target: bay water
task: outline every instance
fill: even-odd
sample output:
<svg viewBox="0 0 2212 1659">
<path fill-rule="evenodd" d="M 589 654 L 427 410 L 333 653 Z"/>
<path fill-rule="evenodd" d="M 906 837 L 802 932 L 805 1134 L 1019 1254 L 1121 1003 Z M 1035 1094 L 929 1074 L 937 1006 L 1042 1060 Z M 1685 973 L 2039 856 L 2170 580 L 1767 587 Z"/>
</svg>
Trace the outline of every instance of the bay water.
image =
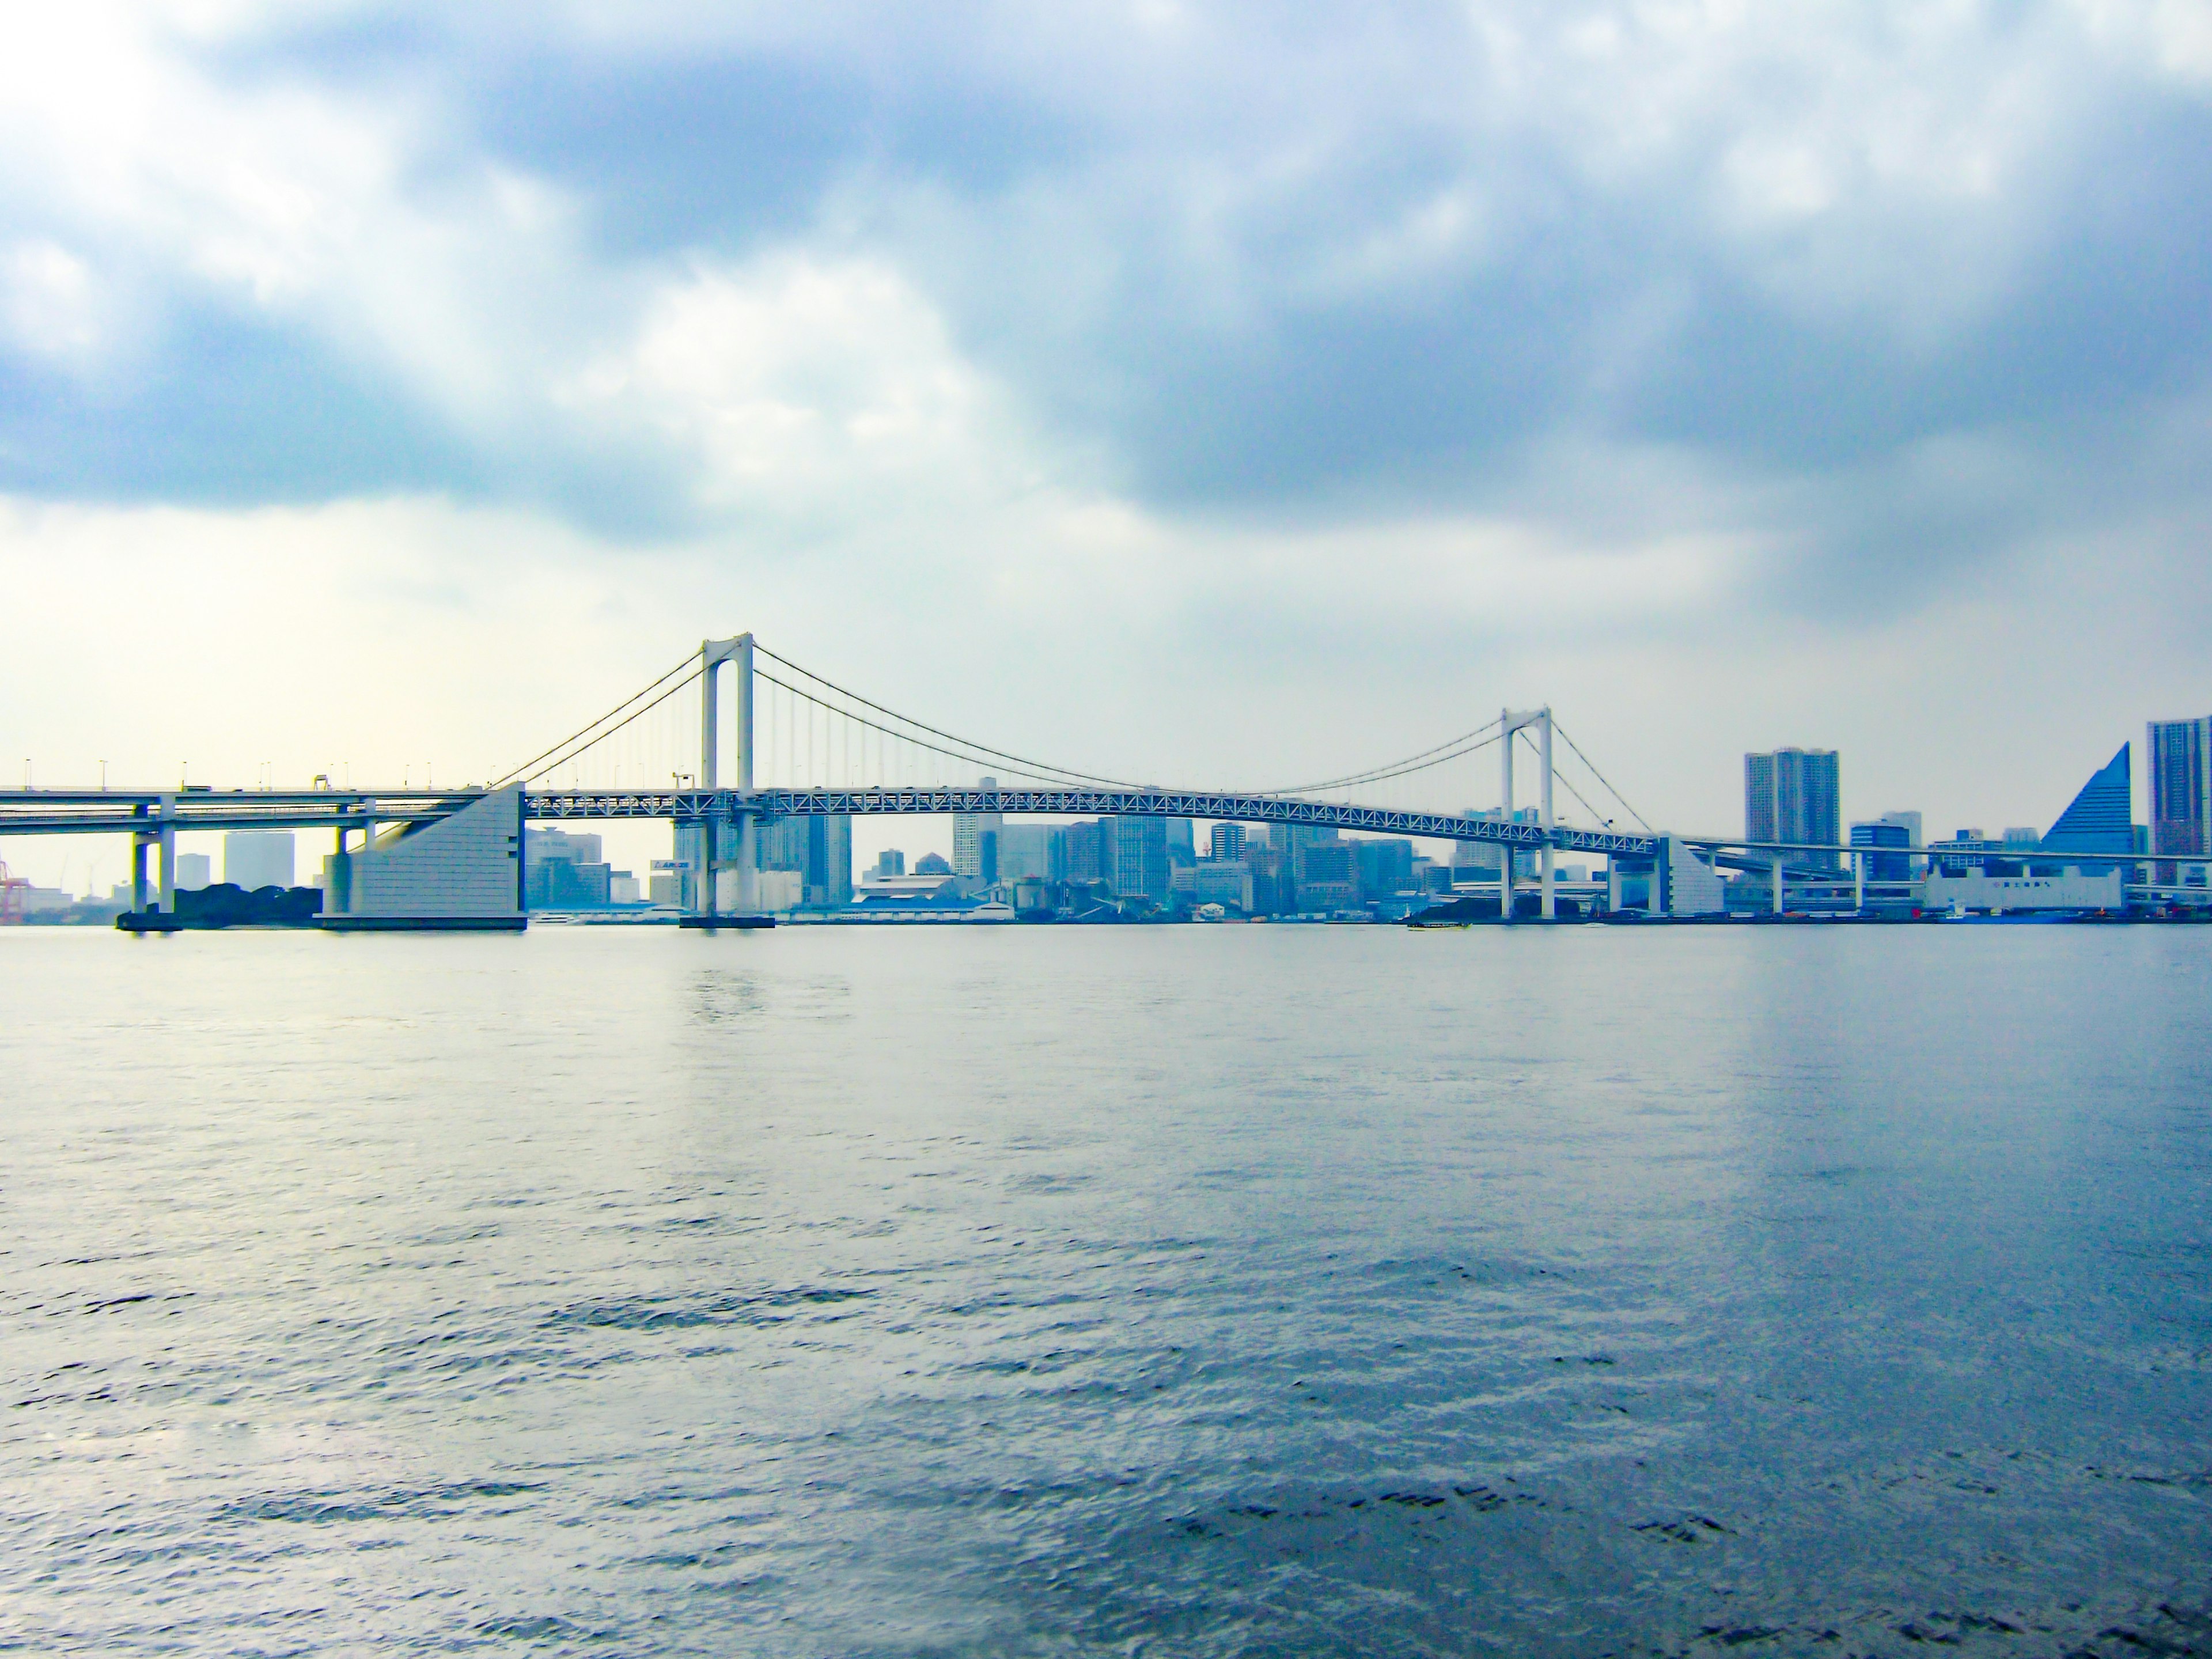
<svg viewBox="0 0 2212 1659">
<path fill-rule="evenodd" d="M 0 964 L 0 1647 L 33 1653 L 943 1655 L 2212 1653 L 2212 929 L 2064 927 L 1406 929 L 1258 927 L 787 928 L 752 936 L 568 927 L 499 938 L 8 930 Z"/>
</svg>

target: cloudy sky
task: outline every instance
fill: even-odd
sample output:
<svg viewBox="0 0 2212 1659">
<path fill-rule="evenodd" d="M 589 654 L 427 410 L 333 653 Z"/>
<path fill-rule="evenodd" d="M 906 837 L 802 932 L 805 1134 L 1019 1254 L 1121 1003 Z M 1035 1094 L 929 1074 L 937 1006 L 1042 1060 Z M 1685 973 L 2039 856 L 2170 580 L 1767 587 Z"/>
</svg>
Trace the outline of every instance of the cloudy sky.
<svg viewBox="0 0 2212 1659">
<path fill-rule="evenodd" d="M 926 719 L 1091 771 L 1203 785 L 1276 784 L 1418 750 L 1510 703 L 1549 702 L 1646 817 L 1691 831 L 1739 828 L 1741 751 L 1788 743 L 1839 748 L 1849 814 L 1917 806 L 1936 827 L 2049 823 L 2081 779 L 2153 716 L 2211 710 L 2212 6 L 2197 0 L 1758 5 L 1527 0 L 1329 8 L 1143 0 L 1057 6 L 178 4 L 47 6 L 14 18 L 0 91 L 0 568 L 7 578 L 0 736 L 42 781 L 275 778 L 500 771 L 651 678 L 701 637 L 750 629 L 785 653 Z M 45 875 L 58 848 L 0 848 Z"/>
</svg>

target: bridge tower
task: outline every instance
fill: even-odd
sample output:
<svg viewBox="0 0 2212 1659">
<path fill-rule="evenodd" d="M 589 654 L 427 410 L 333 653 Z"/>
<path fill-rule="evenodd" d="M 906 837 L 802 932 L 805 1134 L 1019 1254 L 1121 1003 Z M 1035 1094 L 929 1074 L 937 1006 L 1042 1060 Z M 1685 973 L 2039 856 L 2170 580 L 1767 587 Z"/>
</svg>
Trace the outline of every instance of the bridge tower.
<svg viewBox="0 0 2212 1659">
<path fill-rule="evenodd" d="M 748 633 L 732 639 L 702 641 L 701 650 L 702 706 L 700 787 L 711 795 L 718 792 L 720 675 L 725 665 L 734 669 L 735 695 L 737 791 L 749 797 L 755 787 L 754 638 Z M 749 916 L 757 911 L 757 820 L 750 807 L 737 813 L 738 914 Z M 695 912 L 711 915 L 716 908 L 716 879 L 726 813 L 709 817 L 702 828 L 702 866 L 695 883 Z"/>
<path fill-rule="evenodd" d="M 1549 706 L 1534 710 L 1501 710 L 1502 805 L 1505 821 L 1512 823 L 1515 808 L 1514 751 L 1516 733 L 1524 729 L 1535 726 L 1541 769 L 1538 819 L 1544 838 L 1540 849 L 1540 915 L 1548 921 L 1556 917 L 1554 849 L 1552 838 L 1554 823 L 1553 722 Z M 1501 921 L 1512 921 L 1514 894 L 1514 854 L 1510 846 L 1502 854 L 1501 894 Z"/>
</svg>

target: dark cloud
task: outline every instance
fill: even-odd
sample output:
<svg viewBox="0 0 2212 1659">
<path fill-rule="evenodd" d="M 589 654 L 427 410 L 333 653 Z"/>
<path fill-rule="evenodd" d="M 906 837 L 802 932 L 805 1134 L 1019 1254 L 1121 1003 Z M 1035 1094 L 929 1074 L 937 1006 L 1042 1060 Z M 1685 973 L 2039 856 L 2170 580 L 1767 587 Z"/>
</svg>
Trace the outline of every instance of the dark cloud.
<svg viewBox="0 0 2212 1659">
<path fill-rule="evenodd" d="M 2212 116 L 2201 84 L 2160 73 L 2148 49 L 2098 58 L 2065 14 L 2027 7 L 1929 48 L 1902 24 L 1808 14 L 1835 44 L 1717 40 L 1703 58 L 1623 14 L 1505 8 L 1462 15 L 1388 7 L 1365 17 L 1202 9 L 1158 29 L 1079 10 L 1056 26 L 987 9 L 910 18 L 826 9 L 805 22 L 586 31 L 522 12 L 374 14 L 195 47 L 202 69 L 241 93 L 283 86 L 421 105 L 402 187 L 485 167 L 544 180 L 576 207 L 582 230 L 549 284 L 632 286 L 685 261 L 809 244 L 894 264 L 951 319 L 957 341 L 1124 490 L 1176 512 L 1435 512 L 1546 499 L 1541 459 L 1561 444 L 1676 449 L 1717 473 L 1777 486 L 1845 566 L 1903 545 L 1931 560 L 2015 532 L 2017 495 L 1917 461 L 1929 444 L 1972 434 L 2026 457 L 2069 445 L 2087 418 L 2124 424 L 2204 385 L 2212 322 Z M 530 498 L 596 522 L 683 526 L 682 458 L 561 432 L 559 411 L 464 420 L 361 349 L 331 350 L 309 313 L 214 316 L 182 273 L 158 342 L 123 386 L 14 365 L 0 399 L 0 486 L 37 494 L 176 495 L 216 501 L 421 487 Z M 2030 469 L 2045 497 L 2076 475 Z"/>
</svg>

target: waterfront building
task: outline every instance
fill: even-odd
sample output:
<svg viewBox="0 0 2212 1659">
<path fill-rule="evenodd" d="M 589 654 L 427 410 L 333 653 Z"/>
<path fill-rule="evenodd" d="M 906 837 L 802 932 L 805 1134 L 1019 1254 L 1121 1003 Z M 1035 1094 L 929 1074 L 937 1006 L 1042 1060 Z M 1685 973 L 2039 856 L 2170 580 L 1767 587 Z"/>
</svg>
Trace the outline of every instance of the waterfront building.
<svg viewBox="0 0 2212 1659">
<path fill-rule="evenodd" d="M 1244 854 L 1248 836 L 1246 827 L 1239 823 L 1214 823 L 1210 828 L 1209 856 L 1216 860 L 1241 860 Z"/>
<path fill-rule="evenodd" d="M 1850 844 L 1855 848 L 1897 849 L 1873 852 L 1863 860 L 1865 878 L 1869 882 L 1898 883 L 1911 879 L 1910 848 L 1913 845 L 1909 828 L 1885 818 L 1856 823 L 1850 826 Z"/>
<path fill-rule="evenodd" d="M 1179 899 L 1185 896 L 1192 907 L 1213 904 L 1251 914 L 1253 896 L 1250 870 L 1244 860 L 1202 858 L 1174 872 Z"/>
<path fill-rule="evenodd" d="M 1003 821 L 1000 813 L 953 813 L 953 844 L 952 869 L 955 873 L 988 885 L 997 883 L 1000 873 L 1000 848 Z M 979 780 L 981 788 L 995 788 L 995 778 L 986 776 Z"/>
<path fill-rule="evenodd" d="M 1835 750 L 1788 747 L 1771 752 L 1745 755 L 1745 836 L 1748 841 L 1832 846 L 1840 842 L 1840 797 L 1838 758 Z M 1832 857 L 1811 860 L 1832 866 Z"/>
<path fill-rule="evenodd" d="M 294 835 L 289 831 L 232 831 L 223 835 L 223 879 L 250 892 L 269 885 L 288 889 L 293 884 L 295 871 Z"/>
<path fill-rule="evenodd" d="M 196 890 L 206 888 L 211 882 L 211 860 L 204 854 L 181 853 L 176 855 L 174 884 L 179 890 Z"/>
<path fill-rule="evenodd" d="M 649 863 L 647 896 L 649 902 L 655 906 L 678 908 L 685 908 L 687 893 L 684 873 L 676 859 L 653 860 Z"/>
<path fill-rule="evenodd" d="M 902 851 L 895 848 L 880 850 L 873 874 L 878 877 L 899 876 L 906 873 L 906 860 Z"/>
<path fill-rule="evenodd" d="M 644 902 L 641 886 L 633 872 L 627 871 L 613 871 L 610 878 L 610 902 L 616 905 L 635 905 Z"/>
<path fill-rule="evenodd" d="M 2100 853 L 2125 855 L 2136 851 L 2130 744 L 2124 744 L 2106 764 L 2091 775 L 2046 835 L 2038 837 L 2039 849 L 2046 853 Z M 2006 840 L 2010 844 L 2014 832 L 2007 830 Z"/>
<path fill-rule="evenodd" d="M 2212 852 L 2212 715 L 2203 719 L 2154 721 L 2148 727 L 2150 775 L 2151 853 L 2202 857 Z M 2164 866 L 2158 879 L 2171 883 L 2172 866 Z"/>
<path fill-rule="evenodd" d="M 940 854 L 932 852 L 921 855 L 914 865 L 913 872 L 915 877 L 928 876 L 945 877 L 956 873 L 949 861 Z"/>
</svg>

